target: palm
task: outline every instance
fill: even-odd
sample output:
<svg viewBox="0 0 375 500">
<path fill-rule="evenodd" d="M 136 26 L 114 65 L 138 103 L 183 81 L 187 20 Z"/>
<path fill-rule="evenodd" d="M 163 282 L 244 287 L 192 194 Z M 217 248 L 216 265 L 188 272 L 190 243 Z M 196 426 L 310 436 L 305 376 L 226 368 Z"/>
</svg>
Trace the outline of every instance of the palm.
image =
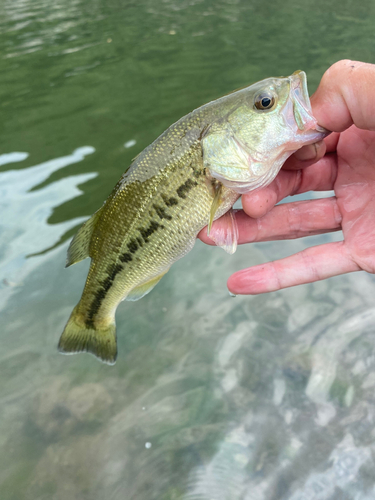
<svg viewBox="0 0 375 500">
<path fill-rule="evenodd" d="M 341 224 L 346 248 L 353 260 L 359 268 L 371 273 L 375 273 L 375 229 L 374 225 L 375 205 L 375 132 L 360 130 L 353 126 L 341 134 L 337 146 L 337 151 L 335 160 L 337 167 L 337 177 L 334 187 L 337 200 L 337 206 L 342 217 Z"/>
</svg>

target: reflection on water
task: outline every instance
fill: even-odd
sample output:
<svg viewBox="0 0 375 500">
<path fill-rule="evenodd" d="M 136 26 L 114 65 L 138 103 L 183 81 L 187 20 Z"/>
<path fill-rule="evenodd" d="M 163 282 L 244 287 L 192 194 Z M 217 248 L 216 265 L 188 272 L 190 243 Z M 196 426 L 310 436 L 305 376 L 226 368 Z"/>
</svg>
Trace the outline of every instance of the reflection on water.
<svg viewBox="0 0 375 500">
<path fill-rule="evenodd" d="M 138 302 L 121 304 L 117 312 L 120 357 L 114 367 L 102 365 L 89 355 L 59 356 L 55 346 L 83 286 L 89 261 L 64 269 L 68 234 L 99 207 L 132 159 L 174 121 L 205 102 L 261 78 L 306 70 L 312 92 L 325 69 L 338 58 L 349 57 L 375 62 L 375 2 L 310 2 L 245 0 L 87 1 L 6 0 L 0 4 L 0 311 L 0 500 L 369 500 L 375 499 L 375 402 L 374 277 L 359 273 L 258 297 L 229 297 L 224 282 L 234 270 L 288 255 L 308 246 L 341 238 L 322 235 L 309 240 L 259 244 L 239 248 L 234 256 L 198 243 L 192 252 L 175 264 L 152 293 Z"/>
<path fill-rule="evenodd" d="M 47 221 L 55 207 L 72 198 L 82 194 L 77 186 L 96 176 L 96 174 L 77 175 L 65 178 L 38 189 L 37 186 L 44 182 L 52 173 L 60 169 L 83 160 L 86 155 L 92 154 L 95 150 L 91 147 L 83 147 L 74 151 L 71 155 L 51 160 L 39 165 L 20 170 L 10 170 L 0 173 L 0 209 L 1 213 L 0 232 L 1 237 L 0 246 L 0 278 L 2 282 L 2 299 L 0 303 L 0 310 L 6 306 L 6 299 L 13 294 L 15 286 L 22 286 L 23 280 L 41 263 L 37 257 L 27 259 L 27 255 L 41 252 L 57 243 L 67 230 L 83 222 L 85 218 L 78 218 L 58 224 L 50 225 Z M 0 165 L 25 160 L 27 153 L 8 153 L 0 156 Z"/>
<path fill-rule="evenodd" d="M 0 26 L 3 32 L 13 35 L 12 39 L 13 43 L 8 45 L 7 49 L 3 55 L 5 59 L 18 57 L 36 52 L 42 50 L 45 45 L 53 47 L 65 33 L 74 28 L 84 28 L 85 23 L 85 19 L 82 12 L 82 6 L 80 1 L 66 1 L 66 0 L 51 2 L 44 0 L 6 0 L 2 5 L 0 9 L 1 14 L 0 21 Z M 70 53 L 92 45 L 93 44 L 77 45 L 77 37 L 70 39 L 74 40 L 77 46 L 61 52 L 62 54 L 66 53 Z M 23 33 L 23 36 L 17 36 L 18 32 Z"/>
</svg>

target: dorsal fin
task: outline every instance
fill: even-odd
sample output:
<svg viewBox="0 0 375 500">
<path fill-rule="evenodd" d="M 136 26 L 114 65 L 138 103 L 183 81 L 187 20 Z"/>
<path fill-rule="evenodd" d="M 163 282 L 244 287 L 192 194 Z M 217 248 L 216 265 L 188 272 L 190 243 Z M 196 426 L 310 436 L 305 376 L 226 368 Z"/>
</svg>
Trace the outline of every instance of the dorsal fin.
<svg viewBox="0 0 375 500">
<path fill-rule="evenodd" d="M 83 260 L 89 256 L 89 248 L 92 235 L 94 228 L 99 217 L 101 213 L 102 207 L 96 212 L 95 212 L 91 218 L 86 221 L 78 231 L 71 242 L 67 254 L 66 267 L 68 267 Z"/>
</svg>

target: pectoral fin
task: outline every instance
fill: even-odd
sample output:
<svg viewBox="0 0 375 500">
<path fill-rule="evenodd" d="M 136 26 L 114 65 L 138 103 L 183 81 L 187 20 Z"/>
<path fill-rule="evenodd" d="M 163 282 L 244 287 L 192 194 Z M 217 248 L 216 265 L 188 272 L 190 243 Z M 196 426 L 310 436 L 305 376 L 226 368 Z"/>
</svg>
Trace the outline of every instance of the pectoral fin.
<svg viewBox="0 0 375 500">
<path fill-rule="evenodd" d="M 210 212 L 208 227 L 207 231 L 207 235 L 210 236 L 211 227 L 214 220 L 215 215 L 222 202 L 222 183 L 218 183 L 213 187 L 214 191 L 214 196 L 211 207 Z"/>
<path fill-rule="evenodd" d="M 235 253 L 237 248 L 238 236 L 238 228 L 233 209 L 230 209 L 227 213 L 220 217 L 215 225 L 209 233 L 210 239 L 214 241 L 216 245 L 224 249 L 227 253 L 231 254 Z"/>
<path fill-rule="evenodd" d="M 130 293 L 127 295 L 125 300 L 130 301 L 136 301 L 140 299 L 151 291 L 165 274 L 168 272 L 169 268 L 168 269 L 164 271 L 164 272 L 145 283 L 132 289 Z"/>
<path fill-rule="evenodd" d="M 71 242 L 69 247 L 67 256 L 66 267 L 68 267 L 83 260 L 89 256 L 89 247 L 93 231 L 101 212 L 101 208 L 98 211 L 94 213 L 92 217 L 86 221 L 83 225 L 78 231 Z"/>
</svg>

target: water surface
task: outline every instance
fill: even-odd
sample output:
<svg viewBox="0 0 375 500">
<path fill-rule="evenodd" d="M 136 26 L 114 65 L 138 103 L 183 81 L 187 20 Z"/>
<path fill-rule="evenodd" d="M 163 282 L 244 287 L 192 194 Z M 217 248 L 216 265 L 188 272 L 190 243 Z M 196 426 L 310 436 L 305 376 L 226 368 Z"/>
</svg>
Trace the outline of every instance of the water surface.
<svg viewBox="0 0 375 500">
<path fill-rule="evenodd" d="M 0 335 L 0 500 L 269 500 L 369 500 L 375 498 L 375 400 L 374 277 L 360 273 L 262 296 L 230 298 L 225 287 L 227 277 L 236 270 L 293 253 L 309 246 L 341 238 L 340 234 L 293 241 L 242 246 L 233 257 L 199 242 L 188 256 L 176 263 L 151 294 L 138 302 L 122 304 L 118 310 L 119 359 L 114 367 L 102 365 L 89 355 L 61 356 L 56 351 L 57 340 L 83 288 L 88 261 L 64 270 L 67 242 L 80 224 L 99 208 L 133 157 L 183 114 L 234 89 L 272 75 L 287 75 L 300 68 L 307 72 L 311 92 L 329 65 L 343 57 L 375 62 L 375 3 L 368 1 L 357 2 L 220 0 L 117 1 L 113 0 L 4 0 L 0 6 L 0 209 L 0 309 L 2 317 Z"/>
</svg>

